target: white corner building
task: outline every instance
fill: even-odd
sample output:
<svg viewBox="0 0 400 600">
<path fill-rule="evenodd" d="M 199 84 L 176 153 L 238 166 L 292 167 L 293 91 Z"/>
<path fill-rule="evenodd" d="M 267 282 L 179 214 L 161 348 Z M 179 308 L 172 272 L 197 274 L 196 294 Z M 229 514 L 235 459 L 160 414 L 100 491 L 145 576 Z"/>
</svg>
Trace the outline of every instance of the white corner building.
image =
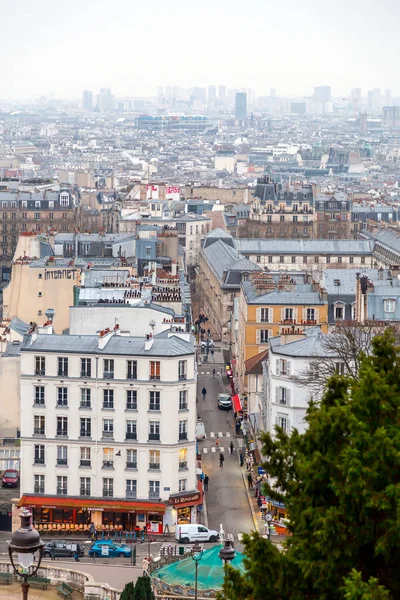
<svg viewBox="0 0 400 600">
<path fill-rule="evenodd" d="M 172 531 L 176 524 L 196 522 L 198 506 L 202 501 L 196 474 L 196 374 L 194 342 L 190 334 L 172 330 L 154 336 L 132 337 L 123 335 L 118 326 L 113 330 L 104 330 L 98 335 L 54 335 L 50 324 L 26 335 L 21 348 L 21 496 L 19 505 L 32 508 L 34 523 L 41 528 L 86 529 L 92 521 L 98 528 L 130 530 L 139 529 L 162 533 L 167 525 Z"/>
</svg>

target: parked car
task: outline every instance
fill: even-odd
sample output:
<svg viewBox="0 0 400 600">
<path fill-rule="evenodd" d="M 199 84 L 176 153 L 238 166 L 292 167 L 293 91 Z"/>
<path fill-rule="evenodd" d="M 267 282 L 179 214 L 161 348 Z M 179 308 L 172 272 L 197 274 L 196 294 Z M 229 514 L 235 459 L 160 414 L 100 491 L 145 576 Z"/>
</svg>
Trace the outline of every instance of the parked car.
<svg viewBox="0 0 400 600">
<path fill-rule="evenodd" d="M 205 439 L 205 427 L 203 422 L 201 421 L 197 421 L 196 426 L 196 431 L 195 429 L 196 435 L 196 440 L 201 440 Z"/>
<path fill-rule="evenodd" d="M 43 550 L 43 557 L 73 557 L 77 550 L 79 556 L 84 556 L 84 549 L 83 545 L 66 541 L 51 541 L 53 542 L 46 543 Z"/>
<path fill-rule="evenodd" d="M 203 340 L 201 343 L 201 347 L 203 348 L 207 346 L 207 343 L 210 348 L 214 348 L 214 341 L 211 339 L 207 339 L 209 340 Z"/>
<path fill-rule="evenodd" d="M 232 408 L 232 400 L 230 395 L 222 393 L 218 395 L 218 408 L 222 410 L 231 410 Z"/>
<path fill-rule="evenodd" d="M 110 540 L 104 540 L 95 542 L 91 545 L 88 552 L 89 556 L 96 556 L 125 557 L 131 557 L 132 553 L 132 548 L 124 544 L 117 543 Z"/>
<path fill-rule="evenodd" d="M 219 539 L 219 534 L 217 531 L 208 529 L 208 528 L 202 525 L 194 524 L 188 524 L 186 525 L 180 525 L 176 527 L 175 534 L 175 539 L 179 542 L 184 544 L 198 541 L 199 542 L 217 542 Z"/>
<path fill-rule="evenodd" d="M 18 487 L 19 483 L 19 471 L 18 471 L 14 469 L 7 469 L 4 473 L 2 479 L 2 486 L 5 487 Z"/>
</svg>

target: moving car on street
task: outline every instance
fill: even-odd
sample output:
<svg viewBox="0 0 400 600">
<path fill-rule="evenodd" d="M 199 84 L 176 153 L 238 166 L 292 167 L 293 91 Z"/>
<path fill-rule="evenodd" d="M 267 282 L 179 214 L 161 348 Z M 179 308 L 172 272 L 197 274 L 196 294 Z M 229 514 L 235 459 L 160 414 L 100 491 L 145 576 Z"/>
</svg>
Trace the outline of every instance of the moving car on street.
<svg viewBox="0 0 400 600">
<path fill-rule="evenodd" d="M 43 550 L 43 556 L 48 558 L 53 557 L 53 558 L 64 557 L 73 557 L 77 551 L 79 556 L 84 556 L 84 549 L 83 545 L 66 541 L 51 541 L 53 542 L 46 543 Z"/>
<path fill-rule="evenodd" d="M 177 526 L 175 533 L 175 539 L 179 542 L 184 544 L 198 541 L 199 542 L 217 542 L 219 539 L 219 534 L 217 531 L 208 529 L 208 528 L 202 525 L 196 524 L 188 524 L 186 525 L 181 525 Z"/>
<path fill-rule="evenodd" d="M 131 557 L 132 553 L 132 548 L 129 546 L 108 540 L 94 542 L 92 545 L 91 545 L 88 552 L 89 556 L 95 556 L 102 557 L 100 556 L 121 557 Z"/>
<path fill-rule="evenodd" d="M 205 427 L 203 422 L 201 421 L 197 421 L 196 426 L 196 440 L 201 440 L 205 439 Z"/>
<path fill-rule="evenodd" d="M 218 395 L 218 408 L 222 410 L 231 410 L 232 408 L 232 400 L 230 395 L 228 394 L 222 393 Z"/>
<path fill-rule="evenodd" d="M 19 483 L 19 471 L 18 471 L 14 469 L 7 469 L 4 473 L 2 479 L 2 486 L 5 487 L 18 487 Z"/>
</svg>

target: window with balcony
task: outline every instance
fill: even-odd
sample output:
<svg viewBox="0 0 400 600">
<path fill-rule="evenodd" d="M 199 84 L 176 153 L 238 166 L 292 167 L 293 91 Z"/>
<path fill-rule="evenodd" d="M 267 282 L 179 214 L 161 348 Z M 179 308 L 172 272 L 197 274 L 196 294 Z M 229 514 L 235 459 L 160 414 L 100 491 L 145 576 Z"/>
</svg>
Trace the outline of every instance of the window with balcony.
<svg viewBox="0 0 400 600">
<path fill-rule="evenodd" d="M 156 381 L 160 380 L 160 361 L 150 361 L 150 380 Z"/>
<path fill-rule="evenodd" d="M 91 467 L 91 448 L 89 447 L 81 447 L 80 450 L 80 466 L 83 467 Z"/>
<path fill-rule="evenodd" d="M 125 452 L 127 453 L 126 458 L 126 468 L 129 469 L 137 469 L 137 450 L 135 449 L 129 449 Z"/>
<path fill-rule="evenodd" d="M 103 409 L 114 409 L 114 390 L 112 389 L 104 389 L 103 392 Z"/>
<path fill-rule="evenodd" d="M 152 470 L 160 470 L 160 451 L 156 450 L 150 450 L 149 453 L 149 469 Z"/>
<path fill-rule="evenodd" d="M 135 360 L 128 360 L 127 363 L 127 379 L 130 380 L 136 380 L 137 378 L 137 361 Z"/>
<path fill-rule="evenodd" d="M 126 423 L 126 439 L 129 440 L 137 440 L 137 421 L 135 420 L 127 420 Z"/>
<path fill-rule="evenodd" d="M 68 358 L 66 357 L 58 357 L 58 376 L 61 377 L 68 377 Z"/>
<path fill-rule="evenodd" d="M 84 437 L 89 438 L 91 437 L 91 418 L 86 418 L 86 417 L 80 419 L 80 437 Z"/>
<path fill-rule="evenodd" d="M 138 481 L 129 479 L 130 480 L 126 480 L 126 498 L 132 499 L 136 499 L 137 497 L 137 482 Z"/>
<path fill-rule="evenodd" d="M 259 344 L 266 344 L 268 343 L 268 339 L 270 335 L 270 330 L 266 329 L 260 329 L 256 331 L 256 343 Z"/>
<path fill-rule="evenodd" d="M 81 477 L 80 480 L 80 496 L 91 496 L 91 478 L 89 477 Z"/>
<path fill-rule="evenodd" d="M 185 448 L 183 448 L 179 450 L 179 469 L 186 469 L 187 467 L 187 449 Z"/>
<path fill-rule="evenodd" d="M 187 378 L 187 361 L 185 360 L 180 360 L 178 363 L 178 379 L 181 380 L 186 380 Z"/>
<path fill-rule="evenodd" d="M 137 410 L 137 390 L 127 390 L 126 395 L 126 410 Z"/>
<path fill-rule="evenodd" d="M 91 359 L 87 358 L 81 358 L 81 377 L 91 377 Z"/>
<path fill-rule="evenodd" d="M 182 420 L 180 421 L 179 422 L 179 441 L 186 440 L 188 439 L 187 428 L 187 420 Z"/>
<path fill-rule="evenodd" d="M 112 359 L 104 359 L 103 362 L 103 375 L 104 379 L 114 379 L 114 360 Z"/>
<path fill-rule="evenodd" d="M 178 490 L 179 492 L 183 492 L 186 491 L 187 487 L 187 479 L 180 479 L 178 483 Z"/>
<path fill-rule="evenodd" d="M 279 385 L 276 389 L 276 400 L 277 404 L 288 406 L 289 406 L 290 402 L 290 389 L 280 386 Z"/>
<path fill-rule="evenodd" d="M 39 212 L 35 212 L 34 215 L 34 219 L 36 220 L 40 220 L 40 214 Z"/>
<path fill-rule="evenodd" d="M 34 391 L 34 405 L 37 406 L 44 406 L 45 404 L 45 387 L 43 386 L 35 386 Z"/>
<path fill-rule="evenodd" d="M 103 425 L 102 436 L 105 440 L 106 438 L 110 439 L 114 439 L 114 423 L 113 419 L 103 419 Z"/>
<path fill-rule="evenodd" d="M 258 319 L 257 318 L 258 322 L 269 322 L 270 318 L 270 309 L 265 307 L 257 309 L 258 313 L 257 315 Z"/>
<path fill-rule="evenodd" d="M 275 374 L 285 376 L 290 376 L 290 371 L 291 365 L 289 360 L 283 359 L 278 359 L 276 363 L 277 370 Z"/>
<path fill-rule="evenodd" d="M 57 390 L 57 407 L 67 407 L 68 405 L 68 388 L 66 387 L 58 387 Z"/>
<path fill-rule="evenodd" d="M 114 486 L 113 484 L 114 482 L 112 478 L 103 478 L 103 497 L 113 497 L 114 493 L 113 494 Z"/>
<path fill-rule="evenodd" d="M 315 309 L 313 308 L 307 308 L 306 311 L 306 317 L 307 321 L 309 321 L 314 322 L 316 317 L 315 314 Z"/>
<path fill-rule="evenodd" d="M 43 356 L 35 356 L 35 375 L 45 376 L 45 357 Z"/>
<path fill-rule="evenodd" d="M 45 464 L 45 446 L 43 445 L 36 445 L 35 443 L 34 448 L 34 464 Z"/>
<path fill-rule="evenodd" d="M 45 476 L 43 475 L 35 474 L 34 477 L 34 493 L 37 494 L 44 494 L 45 492 Z"/>
<path fill-rule="evenodd" d="M 158 481 L 149 481 L 149 499 L 152 500 L 158 500 L 160 497 L 160 482 Z"/>
<path fill-rule="evenodd" d="M 57 423 L 56 436 L 68 436 L 68 418 L 63 416 L 58 416 L 57 419 Z"/>
<path fill-rule="evenodd" d="M 68 447 L 64 445 L 65 446 L 60 445 L 62 446 L 57 446 L 57 466 L 67 466 L 68 464 Z"/>
<path fill-rule="evenodd" d="M 81 391 L 80 398 L 80 408 L 91 408 L 91 388 L 81 388 L 80 393 Z"/>
<path fill-rule="evenodd" d="M 152 411 L 160 411 L 160 391 L 150 391 L 149 396 L 149 410 Z"/>
<path fill-rule="evenodd" d="M 45 417 L 41 415 L 35 415 L 34 418 L 34 435 L 45 435 Z"/>
<path fill-rule="evenodd" d="M 293 308 L 284 308 L 284 320 L 287 321 L 293 321 L 294 315 L 294 313 Z"/>
<path fill-rule="evenodd" d="M 112 448 L 103 448 L 103 460 L 102 464 L 103 468 L 114 468 L 114 449 Z"/>
<path fill-rule="evenodd" d="M 56 494 L 59 495 L 66 495 L 68 494 L 67 483 L 67 476 L 57 476 L 57 483 Z"/>
<path fill-rule="evenodd" d="M 179 410 L 187 410 L 188 408 L 188 402 L 187 398 L 188 396 L 187 390 L 180 390 L 179 393 Z"/>
<path fill-rule="evenodd" d="M 150 421 L 149 424 L 149 441 L 160 441 L 160 425 L 159 421 Z"/>
</svg>

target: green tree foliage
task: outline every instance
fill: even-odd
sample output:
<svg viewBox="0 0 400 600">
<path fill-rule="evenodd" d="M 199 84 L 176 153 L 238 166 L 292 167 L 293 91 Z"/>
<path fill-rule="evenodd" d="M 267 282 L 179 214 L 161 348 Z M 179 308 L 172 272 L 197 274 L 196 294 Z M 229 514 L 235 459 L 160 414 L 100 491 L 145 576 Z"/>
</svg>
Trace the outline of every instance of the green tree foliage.
<svg viewBox="0 0 400 600">
<path fill-rule="evenodd" d="M 135 589 L 134 600 L 154 600 L 154 594 L 151 588 L 151 581 L 150 577 L 146 576 L 138 577 L 135 585 Z"/>
<path fill-rule="evenodd" d="M 286 550 L 274 564 L 275 586 L 280 600 L 301 600 L 400 599 L 400 356 L 392 335 L 387 332 L 373 340 L 371 356 L 362 356 L 358 379 L 335 376 L 330 379 L 321 402 L 310 406 L 307 416 L 308 429 L 301 435 L 295 431 L 289 436 L 279 429 L 274 439 L 267 433 L 262 438 L 266 462 L 264 466 L 274 484 L 273 488 L 267 487 L 266 493 L 277 500 L 284 501 L 290 516 L 290 533 Z M 226 585 L 244 592 L 231 597 L 235 600 L 257 600 L 261 598 L 255 577 L 266 557 L 262 547 L 269 543 L 254 536 L 245 546 L 248 559 L 260 564 L 249 566 L 247 574 L 243 577 L 229 570 Z M 355 593 L 357 582 L 361 584 L 359 595 Z"/>
<path fill-rule="evenodd" d="M 120 599 L 121 600 L 135 600 L 134 587 L 134 583 L 132 582 L 128 582 L 125 586 L 121 594 Z"/>
</svg>

